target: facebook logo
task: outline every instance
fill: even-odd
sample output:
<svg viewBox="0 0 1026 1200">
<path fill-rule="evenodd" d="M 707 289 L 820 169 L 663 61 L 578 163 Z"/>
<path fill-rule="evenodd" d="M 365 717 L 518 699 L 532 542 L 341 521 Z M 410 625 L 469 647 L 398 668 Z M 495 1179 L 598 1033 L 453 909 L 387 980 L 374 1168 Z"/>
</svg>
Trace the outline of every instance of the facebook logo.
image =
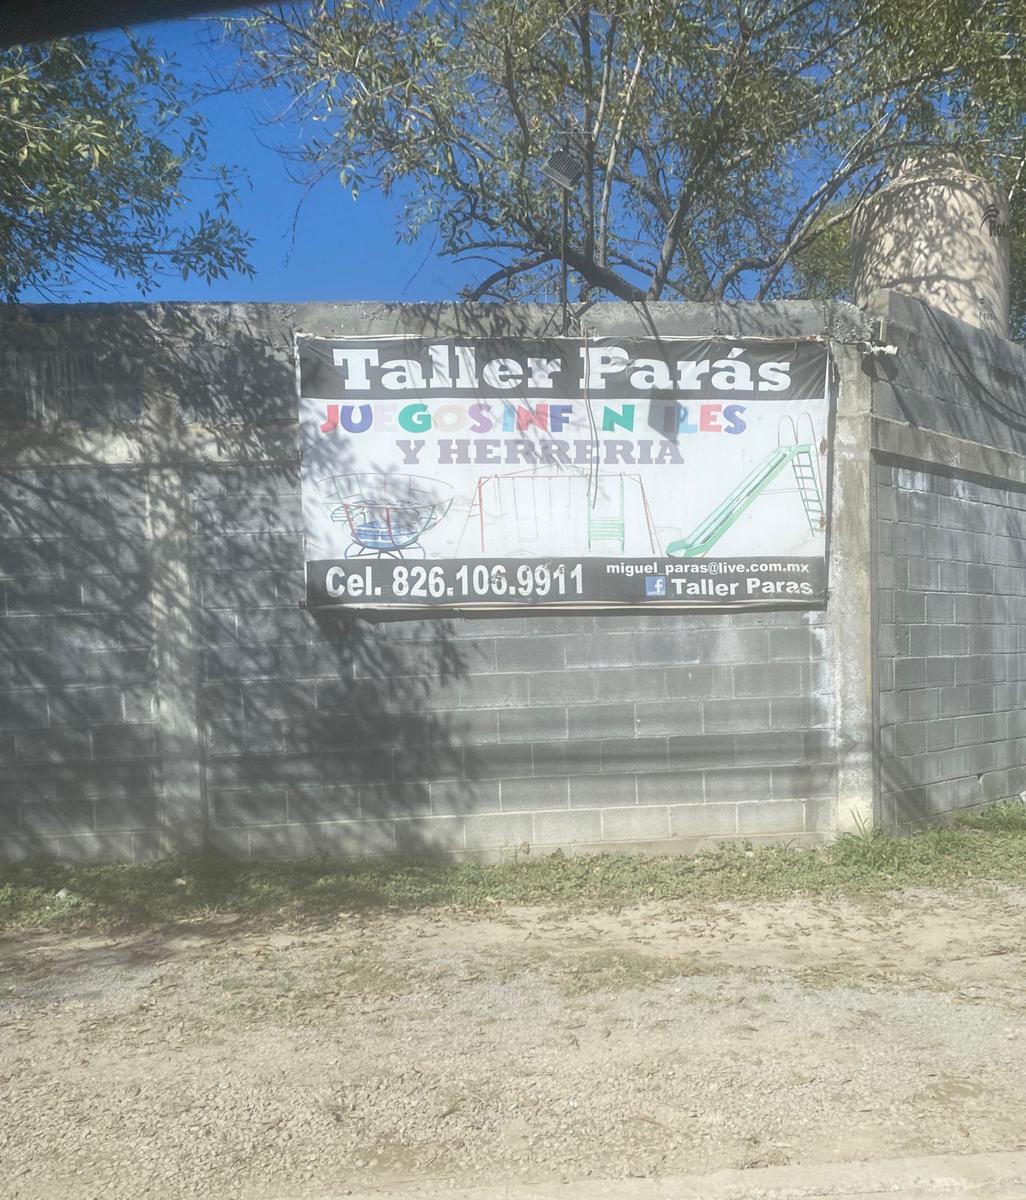
<svg viewBox="0 0 1026 1200">
<path fill-rule="evenodd" d="M 649 597 L 662 597 L 667 595 L 667 585 L 668 581 L 666 576 L 654 576 L 645 579 L 645 595 Z"/>
</svg>

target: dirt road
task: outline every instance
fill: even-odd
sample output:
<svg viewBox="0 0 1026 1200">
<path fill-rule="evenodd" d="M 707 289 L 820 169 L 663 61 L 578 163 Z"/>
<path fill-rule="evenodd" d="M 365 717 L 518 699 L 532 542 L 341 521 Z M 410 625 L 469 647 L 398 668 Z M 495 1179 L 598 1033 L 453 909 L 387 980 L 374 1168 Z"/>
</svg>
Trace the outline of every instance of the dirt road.
<svg viewBox="0 0 1026 1200">
<path fill-rule="evenodd" d="M 215 1196 L 257 1200 L 370 1194 L 414 1181 L 471 1184 L 692 1174 L 719 1169 L 1026 1148 L 1026 890 L 990 887 L 956 894 L 918 893 L 871 905 L 809 900 L 689 909 L 671 903 L 586 915 L 496 906 L 492 913 L 344 916 L 329 928 L 245 932 L 219 921 L 124 937 L 17 935 L 0 940 L 0 1145 L 5 1195 L 19 1200 Z"/>
</svg>

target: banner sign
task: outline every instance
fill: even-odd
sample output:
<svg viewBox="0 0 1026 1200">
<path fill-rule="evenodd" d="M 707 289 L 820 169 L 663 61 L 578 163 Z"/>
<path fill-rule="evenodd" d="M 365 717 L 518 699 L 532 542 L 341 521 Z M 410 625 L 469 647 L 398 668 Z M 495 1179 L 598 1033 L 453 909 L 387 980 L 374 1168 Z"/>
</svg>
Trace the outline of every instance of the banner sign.
<svg viewBox="0 0 1026 1200">
<path fill-rule="evenodd" d="M 299 335 L 297 342 L 308 607 L 449 608 L 723 607 L 757 604 L 814 606 L 825 602 L 830 362 L 821 340 L 618 338 L 373 337 L 327 338 Z"/>
</svg>

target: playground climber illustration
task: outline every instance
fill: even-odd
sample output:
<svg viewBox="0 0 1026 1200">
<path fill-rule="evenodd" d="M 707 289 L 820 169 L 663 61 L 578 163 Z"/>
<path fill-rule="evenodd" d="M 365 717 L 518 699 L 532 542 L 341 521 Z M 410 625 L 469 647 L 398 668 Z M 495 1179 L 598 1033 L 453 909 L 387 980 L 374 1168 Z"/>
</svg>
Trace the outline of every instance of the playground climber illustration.
<svg viewBox="0 0 1026 1200">
<path fill-rule="evenodd" d="M 426 552 L 420 542 L 424 534 L 442 521 L 453 505 L 453 486 L 443 481 L 416 476 L 363 473 L 328 477 L 315 482 L 322 509 L 332 522 L 342 526 L 349 540 L 344 550 L 344 557 L 423 558 Z"/>
</svg>

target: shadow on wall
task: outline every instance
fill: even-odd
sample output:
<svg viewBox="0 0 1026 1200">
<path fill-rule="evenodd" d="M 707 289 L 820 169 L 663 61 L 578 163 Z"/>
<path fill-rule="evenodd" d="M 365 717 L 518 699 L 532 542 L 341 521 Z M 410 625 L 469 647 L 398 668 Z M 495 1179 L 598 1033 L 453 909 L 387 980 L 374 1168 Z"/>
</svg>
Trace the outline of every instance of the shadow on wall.
<svg viewBox="0 0 1026 1200">
<path fill-rule="evenodd" d="M 138 858 L 208 844 L 241 853 L 418 851 L 433 845 L 431 822 L 408 822 L 397 845 L 394 819 L 475 804 L 463 748 L 476 714 L 442 710 L 466 662 L 452 621 L 421 620 L 374 624 L 337 612 L 315 614 L 298 608 L 304 592 L 291 315 L 286 309 L 236 310 L 229 306 L 12 307 L 2 313 L 0 539 L 0 762 L 5 780 L 0 807 L 0 852 L 11 858 L 44 851 L 66 857 Z"/>
</svg>

